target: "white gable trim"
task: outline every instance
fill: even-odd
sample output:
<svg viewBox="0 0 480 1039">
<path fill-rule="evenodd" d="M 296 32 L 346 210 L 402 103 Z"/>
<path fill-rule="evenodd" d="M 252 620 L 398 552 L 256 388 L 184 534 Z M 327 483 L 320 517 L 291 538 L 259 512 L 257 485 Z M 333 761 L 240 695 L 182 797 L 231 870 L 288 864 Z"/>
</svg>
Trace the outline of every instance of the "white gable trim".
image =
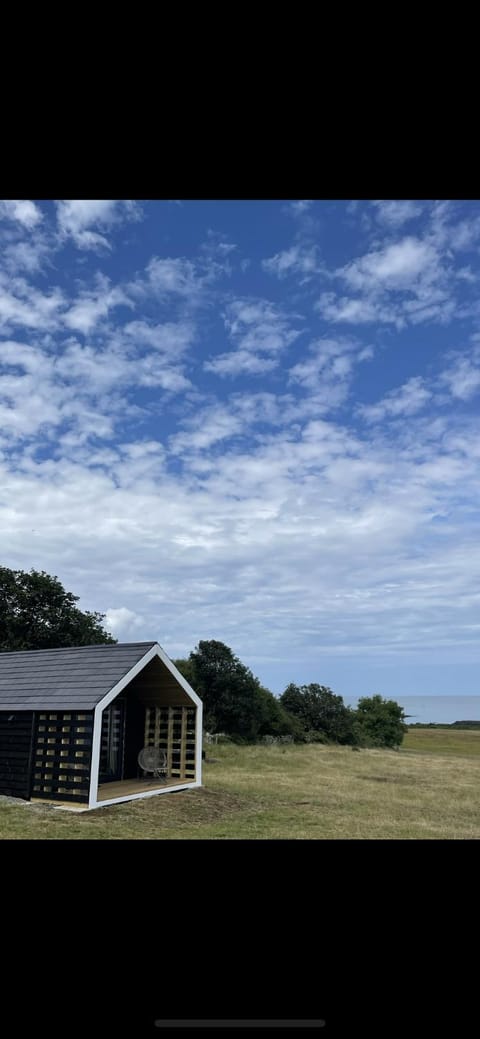
<svg viewBox="0 0 480 1039">
<path fill-rule="evenodd" d="M 195 785 L 201 785 L 202 757 L 202 725 L 203 707 L 202 702 L 186 680 L 181 674 L 157 642 L 140 659 L 100 701 L 96 706 L 94 712 L 94 719 L 89 797 L 88 807 L 91 808 L 115 802 L 97 802 L 98 783 L 101 745 L 101 731 L 103 711 L 119 694 L 147 665 L 154 657 L 159 657 L 164 664 L 193 702 L 197 706 L 196 725 L 196 776 Z M 132 795 L 127 799 L 134 799 L 139 796 L 143 797 L 147 794 Z M 126 797 L 114 800 L 126 800 Z M 167 792 L 164 787 L 160 792 Z"/>
<path fill-rule="evenodd" d="M 192 700 L 198 708 L 202 708 L 202 702 L 184 677 L 168 657 L 160 645 L 157 643 L 155 647 L 157 654 L 165 665 Z"/>
</svg>

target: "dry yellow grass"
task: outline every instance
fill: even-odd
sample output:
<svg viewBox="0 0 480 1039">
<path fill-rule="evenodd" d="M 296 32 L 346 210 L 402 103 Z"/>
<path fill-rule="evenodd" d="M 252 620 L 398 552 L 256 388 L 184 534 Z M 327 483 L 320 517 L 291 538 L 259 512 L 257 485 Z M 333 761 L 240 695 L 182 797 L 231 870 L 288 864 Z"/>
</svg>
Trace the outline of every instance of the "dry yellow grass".
<svg viewBox="0 0 480 1039">
<path fill-rule="evenodd" d="M 260 839 L 283 838 L 306 839 L 460 839 L 480 837 L 480 756 L 475 752 L 463 757 L 469 734 L 456 733 L 457 754 L 451 744 L 445 753 L 414 749 L 416 734 L 426 730 L 418 730 L 401 751 L 365 750 L 355 752 L 348 748 L 320 746 L 217 746 L 209 752 L 216 760 L 205 765 L 204 788 L 118 805 L 79 815 L 57 811 L 44 805 L 20 806 L 0 803 L 0 836 L 5 838 L 56 839 L 151 839 L 234 838 Z"/>
</svg>

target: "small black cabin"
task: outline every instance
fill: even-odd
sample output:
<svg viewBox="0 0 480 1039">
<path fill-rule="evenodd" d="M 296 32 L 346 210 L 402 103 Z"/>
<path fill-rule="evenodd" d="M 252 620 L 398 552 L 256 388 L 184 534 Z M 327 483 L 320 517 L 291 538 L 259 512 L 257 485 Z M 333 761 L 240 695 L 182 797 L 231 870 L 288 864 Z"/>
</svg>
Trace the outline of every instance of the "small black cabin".
<svg viewBox="0 0 480 1039">
<path fill-rule="evenodd" d="M 93 808 L 201 784 L 202 702 L 157 642 L 147 642 L 0 653 L 0 793 L 25 799 L 42 799 L 72 807 Z"/>
</svg>

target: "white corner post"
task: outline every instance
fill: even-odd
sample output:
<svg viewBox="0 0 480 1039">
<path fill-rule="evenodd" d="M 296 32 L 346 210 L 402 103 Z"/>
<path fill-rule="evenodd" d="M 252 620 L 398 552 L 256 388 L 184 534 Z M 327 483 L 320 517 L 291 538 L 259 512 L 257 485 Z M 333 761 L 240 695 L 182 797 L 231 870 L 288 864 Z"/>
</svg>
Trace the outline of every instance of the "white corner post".
<svg viewBox="0 0 480 1039">
<path fill-rule="evenodd" d="M 89 808 L 93 808 L 97 804 L 99 771 L 101 740 L 102 716 L 102 708 L 98 703 L 94 710 L 94 718 L 90 780 L 89 800 L 88 804 Z"/>
<path fill-rule="evenodd" d="M 202 783 L 202 759 L 203 737 L 203 703 L 199 701 L 196 712 L 196 781 L 200 786 Z"/>
</svg>

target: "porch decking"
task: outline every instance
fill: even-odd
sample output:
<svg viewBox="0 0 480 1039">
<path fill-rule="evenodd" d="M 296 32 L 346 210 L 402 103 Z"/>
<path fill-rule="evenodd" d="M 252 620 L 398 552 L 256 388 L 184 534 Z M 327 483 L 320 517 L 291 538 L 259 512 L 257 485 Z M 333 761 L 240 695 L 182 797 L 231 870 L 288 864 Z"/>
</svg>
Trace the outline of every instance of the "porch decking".
<svg viewBox="0 0 480 1039">
<path fill-rule="evenodd" d="M 165 787 L 184 786 L 186 783 L 193 782 L 193 778 L 187 779 L 171 778 L 166 780 L 156 779 L 151 780 L 139 779 L 124 780 L 115 782 L 100 784 L 98 790 L 97 801 L 108 800 L 149 791 L 160 790 Z"/>
</svg>

